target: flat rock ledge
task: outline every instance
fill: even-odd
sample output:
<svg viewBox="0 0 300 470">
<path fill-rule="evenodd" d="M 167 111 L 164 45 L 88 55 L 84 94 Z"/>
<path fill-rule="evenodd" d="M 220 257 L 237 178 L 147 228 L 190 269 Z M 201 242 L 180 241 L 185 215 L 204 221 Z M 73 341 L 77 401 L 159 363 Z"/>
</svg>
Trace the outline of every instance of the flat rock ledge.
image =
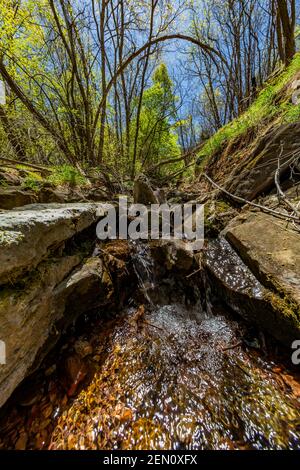
<svg viewBox="0 0 300 470">
<path fill-rule="evenodd" d="M 49 251 L 53 250 L 63 242 L 73 237 L 78 233 L 89 227 L 99 219 L 100 215 L 105 213 L 105 204 L 86 204 L 34 204 L 26 206 L 10 211 L 0 213 L 0 285 L 11 283 L 23 273 L 35 268 L 39 263 L 49 255 Z"/>
</svg>

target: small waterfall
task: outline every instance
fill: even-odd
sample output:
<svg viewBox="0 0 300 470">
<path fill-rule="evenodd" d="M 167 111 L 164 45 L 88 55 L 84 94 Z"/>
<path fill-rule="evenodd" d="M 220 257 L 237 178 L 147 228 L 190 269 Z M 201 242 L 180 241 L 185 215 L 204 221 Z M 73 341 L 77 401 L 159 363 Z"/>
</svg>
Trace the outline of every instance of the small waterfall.
<svg viewBox="0 0 300 470">
<path fill-rule="evenodd" d="M 154 277 L 154 264 L 148 244 L 144 243 L 140 241 L 131 241 L 131 245 L 133 253 L 132 256 L 132 262 L 133 266 L 138 282 L 139 287 L 148 303 L 152 305 L 153 303 L 150 296 L 151 291 L 155 288 Z"/>
</svg>

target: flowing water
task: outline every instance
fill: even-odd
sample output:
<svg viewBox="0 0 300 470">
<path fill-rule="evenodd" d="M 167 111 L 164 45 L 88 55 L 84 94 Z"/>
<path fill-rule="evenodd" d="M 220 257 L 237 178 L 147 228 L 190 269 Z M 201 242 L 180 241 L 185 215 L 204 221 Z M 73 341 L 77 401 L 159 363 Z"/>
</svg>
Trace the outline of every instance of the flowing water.
<svg viewBox="0 0 300 470">
<path fill-rule="evenodd" d="M 119 318 L 94 318 L 81 332 L 81 338 L 88 340 L 94 352 L 84 360 L 88 371 L 75 394 L 66 391 L 59 365 L 65 362 L 77 338 L 75 334 L 64 343 L 36 379 L 35 383 L 25 384 L 20 398 L 16 398 L 0 427 L 2 447 L 66 449 L 284 449 L 289 448 L 300 449 L 300 387 L 296 377 L 267 353 L 248 346 L 259 342 L 259 337 L 249 340 L 249 328 L 223 309 L 212 306 L 207 313 L 199 303 L 188 304 L 176 301 L 161 305 L 150 301 L 156 289 L 149 252 L 138 247 L 134 260 L 136 273 L 148 304 L 125 309 Z M 35 391 L 35 395 L 24 399 L 26 388 Z M 54 363 L 53 372 L 45 369 Z"/>
<path fill-rule="evenodd" d="M 300 448 L 300 419 L 299 402 L 279 383 L 273 371 L 275 365 L 251 355 L 239 347 L 227 349 L 237 344 L 239 325 L 218 314 L 208 317 L 197 310 L 187 310 L 183 305 L 165 305 L 154 309 L 135 325 L 134 312 L 112 329 L 106 358 L 100 370 L 86 389 L 82 391 L 69 410 L 60 418 L 52 436 L 52 448 L 83 448 L 160 449 L 220 449 L 247 448 L 263 449 Z M 79 425 L 70 430 L 69 423 L 77 421 Z"/>
</svg>

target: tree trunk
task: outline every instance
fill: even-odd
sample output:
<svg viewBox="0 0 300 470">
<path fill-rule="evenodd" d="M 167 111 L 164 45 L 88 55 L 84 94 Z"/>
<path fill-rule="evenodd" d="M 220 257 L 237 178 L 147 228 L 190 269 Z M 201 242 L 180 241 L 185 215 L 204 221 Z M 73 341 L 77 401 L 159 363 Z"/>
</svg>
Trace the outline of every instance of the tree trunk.
<svg viewBox="0 0 300 470">
<path fill-rule="evenodd" d="M 18 159 L 19 160 L 23 161 L 26 157 L 26 152 L 22 143 L 21 140 L 20 136 L 17 130 L 12 124 L 10 118 L 8 117 L 4 107 L 0 104 L 0 120 L 6 133 L 8 140 L 16 155 Z"/>
<path fill-rule="evenodd" d="M 278 18 L 277 24 L 278 46 L 281 59 L 287 65 L 290 63 L 294 56 L 296 51 L 295 36 L 296 10 L 295 4 L 295 0 L 277 0 L 277 4 Z"/>
</svg>

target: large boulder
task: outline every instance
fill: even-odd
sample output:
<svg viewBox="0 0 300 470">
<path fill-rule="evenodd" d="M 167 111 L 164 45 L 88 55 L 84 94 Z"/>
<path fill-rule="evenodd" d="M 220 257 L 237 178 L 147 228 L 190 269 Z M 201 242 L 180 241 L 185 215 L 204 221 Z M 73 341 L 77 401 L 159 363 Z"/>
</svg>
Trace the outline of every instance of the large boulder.
<svg viewBox="0 0 300 470">
<path fill-rule="evenodd" d="M 226 237 L 236 250 L 262 283 L 273 290 L 281 293 L 297 306 L 300 307 L 300 237 L 299 233 L 286 223 L 287 222 L 266 214 L 256 212 L 241 216 L 233 220 L 225 230 Z"/>
<path fill-rule="evenodd" d="M 34 203 L 38 201 L 37 194 L 33 191 L 22 189 L 19 187 L 11 187 L 9 188 L 0 188 L 0 209 L 10 210 L 14 208 Z"/>
<path fill-rule="evenodd" d="M 172 271 L 188 272 L 191 270 L 194 263 L 194 253 L 191 247 L 191 245 L 183 240 L 179 240 L 175 239 L 171 240 L 161 240 L 152 240 L 149 244 L 152 256 L 154 260 L 160 267 L 164 267 L 167 271 L 174 270 Z"/>
<path fill-rule="evenodd" d="M 105 206 L 97 204 L 46 204 L 44 205 L 38 204 L 29 206 L 8 212 L 0 213 L 0 284 L 5 284 L 13 281 L 22 273 L 35 268 L 44 258 L 48 256 L 50 251 L 97 221 L 100 215 L 105 212 Z"/>
<path fill-rule="evenodd" d="M 267 321 L 267 329 L 278 339 L 289 345 L 294 340 L 300 338 L 300 235 L 287 222 L 268 215 L 257 212 L 243 214 L 235 219 L 225 228 L 224 235 L 238 254 L 258 280 L 267 290 L 264 295 L 274 310 L 274 316 Z M 258 312 L 263 318 L 264 312 Z"/>
<path fill-rule="evenodd" d="M 112 303 L 111 298 L 113 290 L 111 279 L 103 262 L 97 256 L 86 260 L 87 252 L 86 245 L 92 252 L 96 236 L 96 230 L 91 241 L 89 230 L 106 211 L 105 205 L 93 204 L 49 204 L 45 205 L 37 204 L 0 214 L 0 340 L 4 342 L 6 350 L 6 363 L 0 365 L 0 406 L 4 403 L 17 386 L 39 363 L 51 347 L 56 343 L 62 331 L 79 315 L 92 309 Z M 84 242 L 81 247 L 79 240 Z"/>
<path fill-rule="evenodd" d="M 241 259 L 237 253 L 223 237 L 210 243 L 201 260 L 202 265 L 206 271 L 210 286 L 213 292 L 218 298 L 222 298 L 229 307 L 249 322 L 255 324 L 261 329 L 267 332 L 284 344 L 290 347 L 293 341 L 300 338 L 300 327 L 299 316 L 293 308 L 292 304 L 282 300 L 278 292 L 277 293 L 268 288 L 260 282 L 249 268 Z"/>
<path fill-rule="evenodd" d="M 5 341 L 6 349 L 6 364 L 0 366 L 0 406 L 2 406 L 20 382 L 36 367 L 59 339 L 62 331 L 81 314 L 97 307 L 109 304 L 112 291 L 111 282 L 101 260 L 97 258 L 90 259 L 82 264 L 78 255 L 64 257 L 60 259 L 51 259 L 40 264 L 35 273 L 28 277 L 23 288 L 15 289 L 4 289 L 0 295 L 0 338 Z"/>
<path fill-rule="evenodd" d="M 134 203 L 137 204 L 142 204 L 146 205 L 153 204 L 160 204 L 163 202 L 164 196 L 162 192 L 156 191 L 153 190 L 149 181 L 145 175 L 139 175 L 134 183 L 134 191 L 133 189 Z"/>
</svg>

